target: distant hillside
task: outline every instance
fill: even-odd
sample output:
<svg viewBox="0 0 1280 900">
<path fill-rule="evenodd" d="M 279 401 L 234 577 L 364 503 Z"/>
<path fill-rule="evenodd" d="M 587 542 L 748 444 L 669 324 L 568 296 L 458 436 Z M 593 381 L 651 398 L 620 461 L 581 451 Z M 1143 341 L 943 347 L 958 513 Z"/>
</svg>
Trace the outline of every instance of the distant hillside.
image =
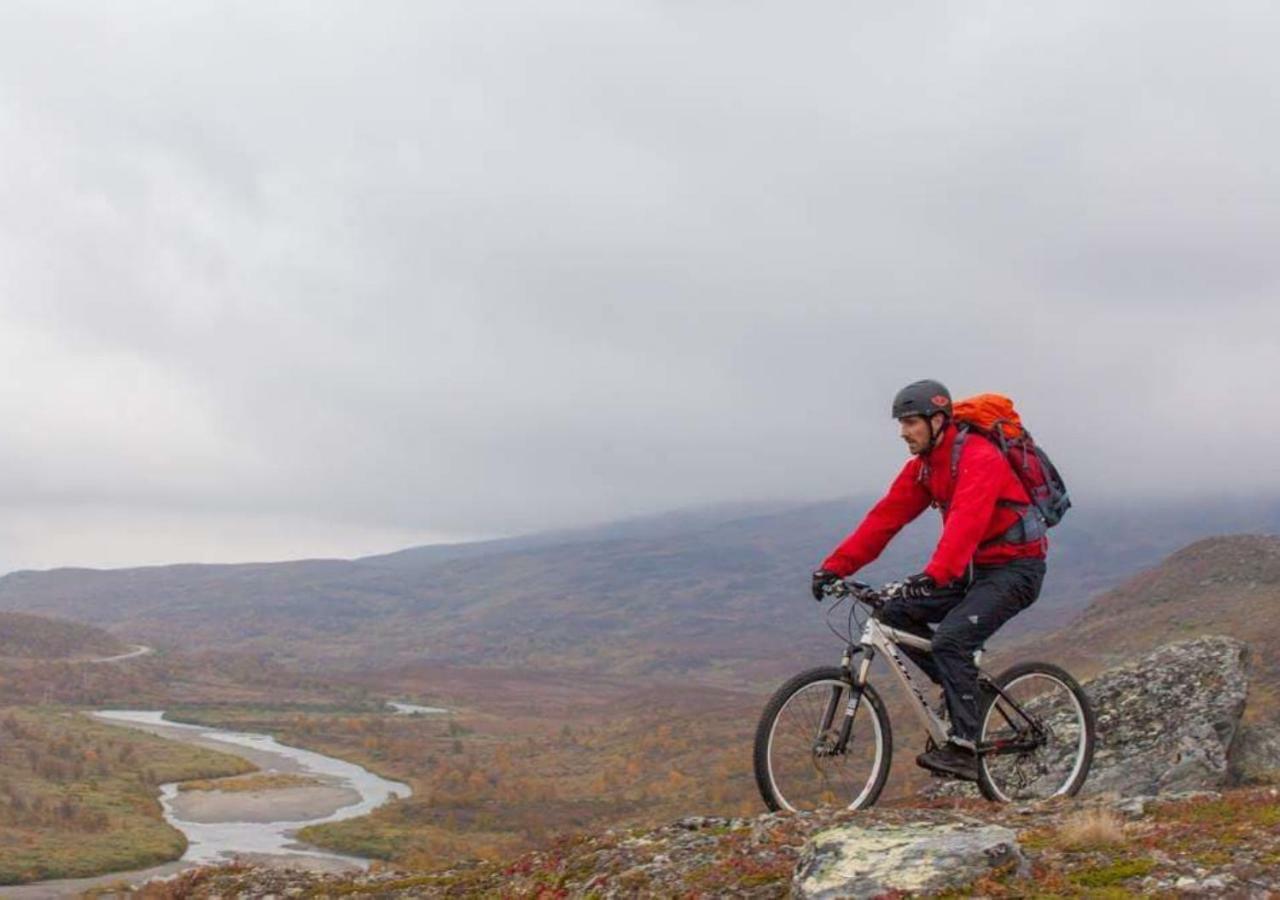
<svg viewBox="0 0 1280 900">
<path fill-rule="evenodd" d="M 16 612 L 0 612 L 0 658 L 42 659 L 41 660 L 108 656 L 128 652 L 128 645 L 99 628 L 75 622 Z"/>
<path fill-rule="evenodd" d="M 1058 632 L 1032 636 L 1006 649 L 1004 653 L 1061 661 L 1082 675 L 1088 675 L 1166 642 L 1207 633 L 1229 635 L 1248 642 L 1252 654 L 1249 708 L 1251 716 L 1274 716 L 1280 712 L 1280 536 L 1236 535 L 1204 539 L 1175 552 L 1160 564 L 1133 577 L 1093 600 L 1081 616 Z"/>
<path fill-rule="evenodd" d="M 848 500 L 810 505 L 734 507 L 691 511 L 582 530 L 493 542 L 416 548 L 381 557 L 215 566 L 184 565 L 105 571 L 72 569 L 13 573 L 0 579 L 0 608 L 34 610 L 95 623 L 131 640 L 177 649 L 230 649 L 326 667 L 370 668 L 416 659 L 628 674 L 774 675 L 795 668 L 797 660 L 834 652 L 819 610 L 807 594 L 808 573 L 860 517 L 868 502 Z M 1223 530 L 1222 522 L 1246 522 L 1263 530 L 1280 530 L 1280 503 L 1094 509 L 1083 503 L 1053 535 L 1051 567 L 1044 597 L 1009 629 L 1057 626 L 1079 612 L 1087 598 L 1197 537 Z M 936 517 L 931 513 L 903 533 L 882 559 L 863 573 L 868 580 L 885 580 L 920 568 L 937 536 Z"/>
</svg>

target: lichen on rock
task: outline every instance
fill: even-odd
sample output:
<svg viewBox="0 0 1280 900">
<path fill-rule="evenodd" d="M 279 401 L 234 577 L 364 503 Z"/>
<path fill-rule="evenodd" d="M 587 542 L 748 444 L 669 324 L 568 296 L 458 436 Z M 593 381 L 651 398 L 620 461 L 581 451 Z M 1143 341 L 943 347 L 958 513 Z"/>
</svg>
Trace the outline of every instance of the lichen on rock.
<svg viewBox="0 0 1280 900">
<path fill-rule="evenodd" d="M 803 852 L 793 880 L 793 896 L 813 900 L 877 897 L 892 891 L 931 892 L 966 885 L 995 869 L 1025 869 L 1025 861 L 1013 830 L 1001 826 L 962 822 L 943 824 L 920 822 L 894 826 L 876 825 L 840 827 L 816 834 Z"/>
<path fill-rule="evenodd" d="M 1248 697 L 1247 646 L 1236 638 L 1207 636 L 1163 646 L 1138 660 L 1105 672 L 1085 686 L 1098 718 L 1098 743 L 1092 768 L 1084 789 L 1086 793 L 1113 791 L 1126 795 L 1218 788 L 1229 781 L 1229 753 Z"/>
</svg>

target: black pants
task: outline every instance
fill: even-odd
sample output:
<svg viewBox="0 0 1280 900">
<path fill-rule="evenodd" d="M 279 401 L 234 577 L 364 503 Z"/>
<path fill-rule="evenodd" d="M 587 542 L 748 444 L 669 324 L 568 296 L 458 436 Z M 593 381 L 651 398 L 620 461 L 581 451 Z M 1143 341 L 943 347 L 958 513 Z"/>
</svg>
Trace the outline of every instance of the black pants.
<svg viewBox="0 0 1280 900">
<path fill-rule="evenodd" d="M 1008 620 L 1031 604 L 1039 595 L 1046 569 L 1043 559 L 1018 559 L 999 566 L 974 566 L 972 582 L 961 582 L 938 591 L 928 599 L 892 599 L 881 611 L 880 620 L 886 625 L 932 639 L 932 654 L 904 646 L 900 648 L 935 682 L 942 685 L 954 736 L 975 741 L 978 735 L 977 669 L 973 657 L 974 652 Z M 928 629 L 931 623 L 938 623 L 935 632 Z"/>
</svg>

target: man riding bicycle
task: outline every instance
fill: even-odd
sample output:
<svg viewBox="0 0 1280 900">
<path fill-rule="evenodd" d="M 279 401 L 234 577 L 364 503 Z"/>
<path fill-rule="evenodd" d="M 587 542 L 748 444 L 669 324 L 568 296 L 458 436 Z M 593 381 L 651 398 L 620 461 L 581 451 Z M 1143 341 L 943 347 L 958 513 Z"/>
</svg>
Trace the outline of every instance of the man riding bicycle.
<svg viewBox="0 0 1280 900">
<path fill-rule="evenodd" d="M 979 730 L 978 673 L 973 653 L 1007 621 L 1038 598 L 1045 572 L 1046 541 L 1042 528 L 1028 527 L 1031 499 L 1001 451 L 988 439 L 964 439 L 953 476 L 953 449 L 959 433 L 951 420 L 951 394 L 939 381 L 923 380 L 904 387 L 894 399 L 892 412 L 912 456 L 879 502 L 812 575 L 812 592 L 821 601 L 824 587 L 874 561 L 897 532 L 932 504 L 942 512 L 943 530 L 931 559 L 921 572 L 904 579 L 901 592 L 878 613 L 882 623 L 931 639 L 932 655 L 906 646 L 901 648 L 936 683 L 941 683 L 951 725 L 947 743 L 916 758 L 921 767 L 969 780 L 977 780 L 976 742 Z"/>
</svg>

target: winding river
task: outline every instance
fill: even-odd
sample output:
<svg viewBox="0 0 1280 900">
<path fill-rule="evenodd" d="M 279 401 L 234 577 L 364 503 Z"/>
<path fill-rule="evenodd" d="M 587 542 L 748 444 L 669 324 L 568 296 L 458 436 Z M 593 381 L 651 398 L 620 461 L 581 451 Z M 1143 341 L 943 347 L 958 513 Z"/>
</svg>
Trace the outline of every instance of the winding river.
<svg viewBox="0 0 1280 900">
<path fill-rule="evenodd" d="M 102 721 L 142 728 L 165 737 L 181 739 L 248 758 L 266 772 L 299 774 L 315 780 L 319 784 L 269 792 L 267 805 L 227 794 L 232 802 L 201 810 L 201 804 L 183 803 L 190 795 L 180 795 L 176 784 L 162 785 L 161 800 L 166 820 L 185 834 L 190 844 L 182 862 L 211 862 L 237 855 L 293 855 L 353 860 L 298 844 L 293 833 L 301 827 L 363 816 L 394 797 L 408 797 L 411 792 L 407 785 L 381 778 L 358 765 L 310 751 L 281 744 L 268 735 L 239 732 L 163 721 L 163 711 L 105 710 L 93 714 Z"/>
<path fill-rule="evenodd" d="M 363 816 L 394 797 L 410 797 L 411 789 L 405 784 L 384 779 L 355 764 L 280 743 L 270 736 L 164 721 L 163 711 L 103 710 L 91 714 L 102 722 L 141 730 L 166 738 L 240 756 L 258 767 L 261 774 L 280 773 L 303 776 L 305 784 L 254 792 L 179 791 L 176 783 L 161 785 L 160 799 L 166 821 L 185 834 L 190 845 L 179 861 L 143 870 L 87 878 L 39 882 L 28 885 L 0 888 L 0 897 L 33 900 L 77 896 L 86 889 L 127 881 L 137 884 L 156 877 L 167 877 L 192 866 L 238 858 L 268 865 L 335 871 L 367 868 L 369 860 L 327 852 L 299 842 L 295 833 L 301 827 Z"/>
</svg>

